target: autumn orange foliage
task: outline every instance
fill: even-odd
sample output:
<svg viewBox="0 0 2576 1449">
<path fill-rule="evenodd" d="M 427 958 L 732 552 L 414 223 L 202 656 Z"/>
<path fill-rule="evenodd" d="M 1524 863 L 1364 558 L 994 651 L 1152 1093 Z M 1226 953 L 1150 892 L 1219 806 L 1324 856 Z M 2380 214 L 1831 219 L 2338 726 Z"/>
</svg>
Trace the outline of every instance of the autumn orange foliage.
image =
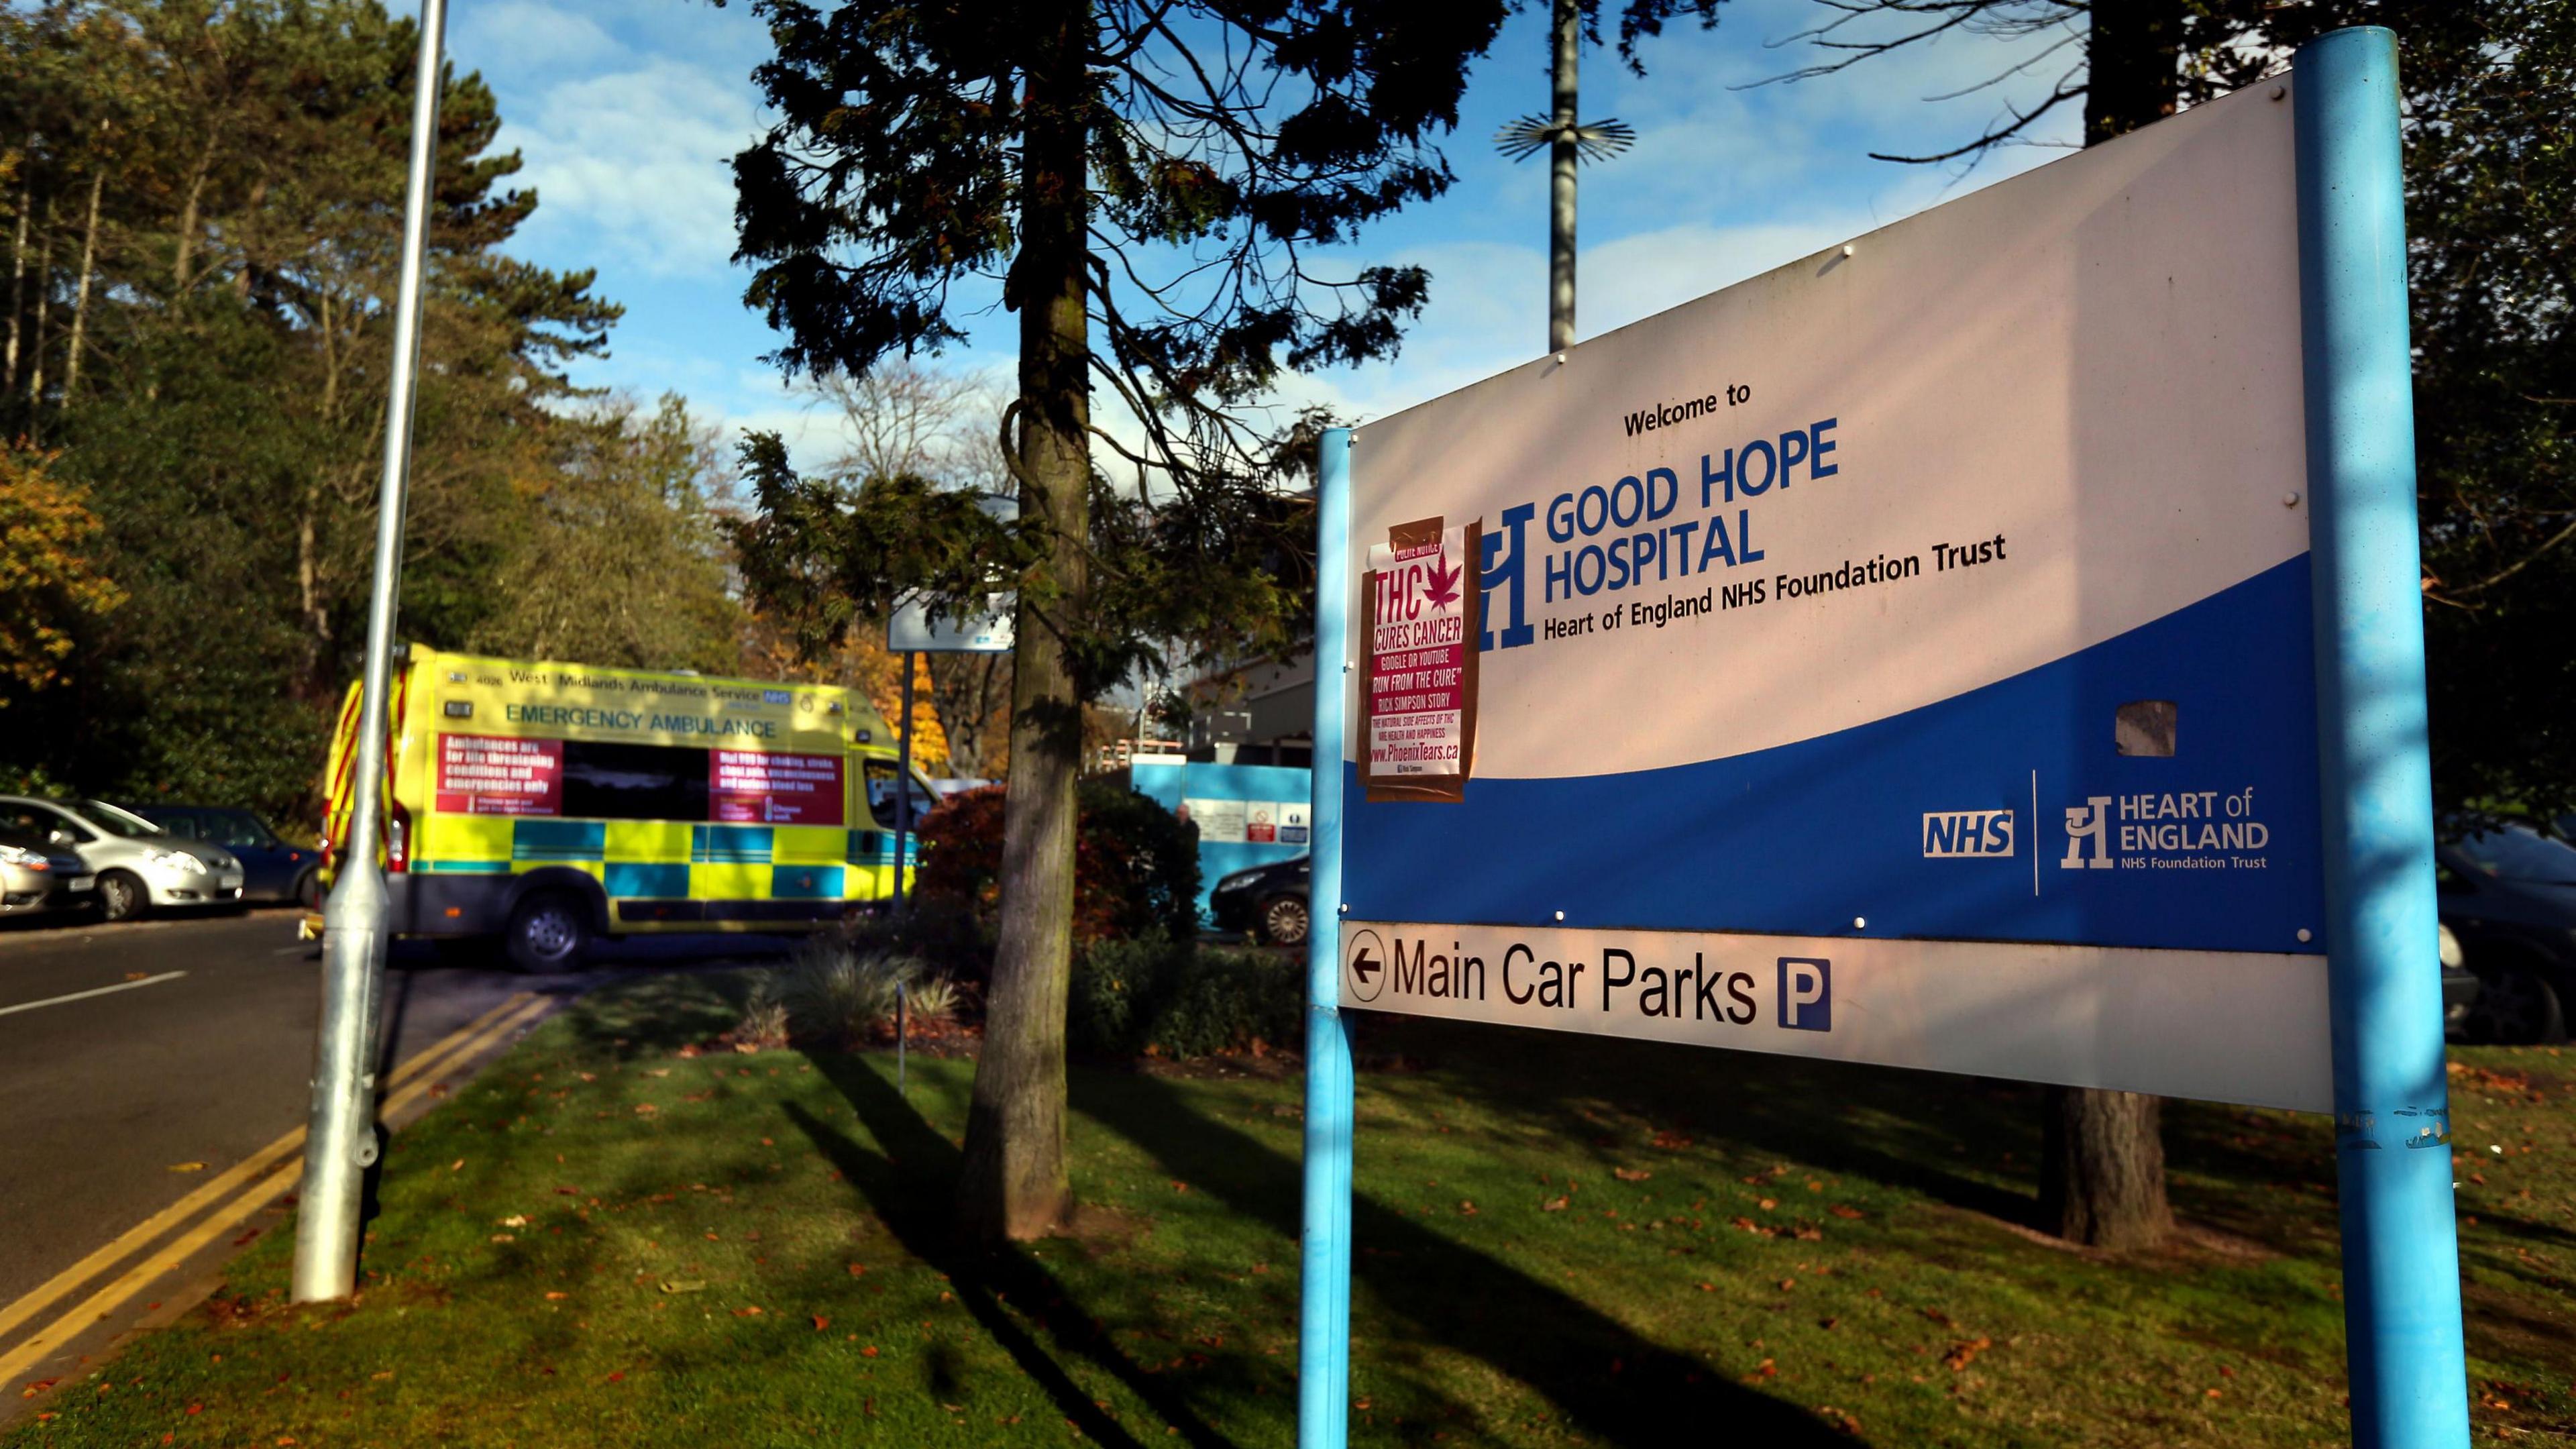
<svg viewBox="0 0 2576 1449">
<path fill-rule="evenodd" d="M 102 529 L 82 489 L 54 478 L 48 470 L 53 456 L 18 446 L 0 446 L 0 683 L 33 692 L 54 683 L 75 646 L 74 628 L 83 620 L 110 612 L 124 601 L 124 594 L 96 563 Z"/>
</svg>

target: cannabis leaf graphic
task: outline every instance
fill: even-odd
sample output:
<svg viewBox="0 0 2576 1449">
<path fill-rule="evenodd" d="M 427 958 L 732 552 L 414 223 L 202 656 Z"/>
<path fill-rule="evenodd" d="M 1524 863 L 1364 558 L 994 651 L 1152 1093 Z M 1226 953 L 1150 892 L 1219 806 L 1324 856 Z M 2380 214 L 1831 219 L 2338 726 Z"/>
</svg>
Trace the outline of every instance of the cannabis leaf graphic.
<svg viewBox="0 0 2576 1449">
<path fill-rule="evenodd" d="M 1446 608 L 1458 602 L 1461 569 L 1451 567 L 1445 556 L 1435 560 L 1428 577 L 1427 588 L 1429 602 L 1436 609 Z"/>
</svg>

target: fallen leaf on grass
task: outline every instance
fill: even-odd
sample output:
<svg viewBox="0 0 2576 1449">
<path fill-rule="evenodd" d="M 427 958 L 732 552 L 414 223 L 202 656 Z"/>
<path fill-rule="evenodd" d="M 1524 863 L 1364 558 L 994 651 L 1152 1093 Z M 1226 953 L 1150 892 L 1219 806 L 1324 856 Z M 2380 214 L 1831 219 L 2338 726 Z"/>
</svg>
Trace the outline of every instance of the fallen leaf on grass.
<svg viewBox="0 0 2576 1449">
<path fill-rule="evenodd" d="M 492 1234 L 489 1242 L 503 1244 L 515 1242 L 515 1235 L 506 1233 Z"/>
<path fill-rule="evenodd" d="M 189 1161 L 170 1165 L 167 1170 L 176 1173 L 191 1173 L 203 1171 L 207 1168 L 208 1164 L 202 1161 Z"/>
<path fill-rule="evenodd" d="M 1818 1405 L 1816 1411 L 1818 1415 L 1828 1420 L 1843 1434 L 1858 1435 L 1862 1426 L 1856 1416 L 1830 1405 Z"/>
<path fill-rule="evenodd" d="M 1554 1212 L 1566 1209 L 1569 1205 L 1569 1198 L 1565 1196 L 1559 1196 L 1541 1204 L 1541 1212 Z"/>
<path fill-rule="evenodd" d="M 1990 1338 L 1980 1337 L 1972 1341 L 1957 1341 L 1943 1357 L 1943 1364 L 1954 1373 L 1964 1371 L 1979 1354 L 1992 1346 Z"/>
<path fill-rule="evenodd" d="M 22 1398 L 34 1398 L 60 1381 L 57 1377 L 28 1382 L 22 1390 Z"/>
<path fill-rule="evenodd" d="M 1461 1200 L 1458 1206 L 1458 1210 L 1461 1215 L 1471 1216 L 1477 1215 L 1479 1211 L 1474 1203 L 1469 1200 Z"/>
<path fill-rule="evenodd" d="M 561 1301 L 570 1297 L 567 1292 L 556 1290 L 544 1293 L 545 1299 L 549 1301 Z"/>
<path fill-rule="evenodd" d="M 611 1383 L 624 1382 L 625 1376 L 622 1371 L 613 1371 L 605 1376 L 605 1381 Z"/>
<path fill-rule="evenodd" d="M 1764 1358 L 1754 1371 L 1743 1376 L 1747 1382 L 1776 1377 L 1777 1371 L 1774 1359 Z"/>
<path fill-rule="evenodd" d="M 746 1306 L 733 1311 L 733 1316 L 739 1317 L 758 1316 L 764 1314 L 764 1309 L 758 1306 Z"/>
<path fill-rule="evenodd" d="M 658 1113 L 658 1109 L 653 1103 L 637 1103 L 633 1110 L 638 1115 L 654 1115 Z"/>
<path fill-rule="evenodd" d="M 703 1280 L 662 1280 L 658 1286 L 660 1291 L 666 1294 L 681 1294 L 705 1291 L 709 1285 Z"/>
<path fill-rule="evenodd" d="M 453 1172 L 461 1170 L 465 1163 L 465 1159 L 458 1159 L 452 1162 L 449 1170 Z"/>
<path fill-rule="evenodd" d="M 1760 1210 L 1769 1211 L 1776 1209 L 1777 1205 L 1776 1199 L 1768 1198 L 1761 1198 L 1757 1205 Z"/>
<path fill-rule="evenodd" d="M 1829 1206 L 1828 1211 L 1836 1216 L 1848 1219 L 1860 1219 L 1866 1216 L 1863 1210 L 1843 1204 L 1834 1204 Z"/>
<path fill-rule="evenodd" d="M 123 974 L 126 981 L 135 981 L 148 979 L 148 973 L 140 971 L 130 971 Z"/>
<path fill-rule="evenodd" d="M 853 1262 L 846 1265 L 849 1276 L 856 1277 L 864 1275 L 867 1270 L 863 1264 Z"/>
<path fill-rule="evenodd" d="M 1629 1182 L 1640 1182 L 1650 1179 L 1652 1175 L 1651 1170 L 1641 1169 L 1613 1168 L 1613 1176 L 1619 1180 Z"/>
<path fill-rule="evenodd" d="M 1667 1150 L 1680 1150 L 1693 1145 L 1690 1136 L 1668 1129 L 1658 1131 L 1652 1140 L 1651 1146 Z"/>
<path fill-rule="evenodd" d="M 873 1358 L 878 1357 L 880 1351 L 876 1345 L 867 1345 L 860 1350 L 862 1357 Z"/>
<path fill-rule="evenodd" d="M 811 1316 L 811 1321 L 815 1330 L 819 1332 L 827 1330 L 831 1321 L 827 1316 L 818 1314 Z"/>
<path fill-rule="evenodd" d="M 513 1214 L 499 1221 L 499 1226 L 513 1228 L 529 1226 L 531 1219 L 524 1214 Z"/>
</svg>

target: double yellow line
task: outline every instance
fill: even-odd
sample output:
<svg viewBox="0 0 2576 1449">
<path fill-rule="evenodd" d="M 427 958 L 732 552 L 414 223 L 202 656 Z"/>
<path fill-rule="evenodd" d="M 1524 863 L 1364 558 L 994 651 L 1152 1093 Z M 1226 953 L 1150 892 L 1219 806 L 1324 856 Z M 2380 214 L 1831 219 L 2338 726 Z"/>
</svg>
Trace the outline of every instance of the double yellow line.
<svg viewBox="0 0 2576 1449">
<path fill-rule="evenodd" d="M 289 1191 L 300 1179 L 305 1128 L 297 1127 L 0 1310 L 0 1341 L 49 1306 L 211 1208 L 210 1214 L 31 1335 L 0 1349 L 0 1385 L 7 1385 L 88 1328 L 118 1312 L 159 1279 Z M 378 1117 L 388 1120 L 427 1094 L 450 1068 L 470 1059 L 544 1013 L 552 1002 L 546 997 L 521 992 L 403 1063 L 391 1077 Z"/>
</svg>

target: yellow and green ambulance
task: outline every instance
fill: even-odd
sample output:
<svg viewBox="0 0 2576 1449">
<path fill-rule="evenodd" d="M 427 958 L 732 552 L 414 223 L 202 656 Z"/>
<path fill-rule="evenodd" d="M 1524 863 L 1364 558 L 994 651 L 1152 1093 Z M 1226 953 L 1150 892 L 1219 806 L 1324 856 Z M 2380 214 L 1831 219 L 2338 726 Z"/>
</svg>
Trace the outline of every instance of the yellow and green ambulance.
<svg viewBox="0 0 2576 1449">
<path fill-rule="evenodd" d="M 501 935 L 515 964 L 549 970 L 577 962 L 593 938 L 630 932 L 796 930 L 839 919 L 892 895 L 898 776 L 894 735 L 858 690 L 458 655 L 413 646 L 398 656 L 390 702 L 385 825 L 378 847 L 387 872 L 390 930 L 422 937 Z M 330 755 L 325 839 L 333 861 L 347 844 L 361 688 L 350 686 Z M 925 816 L 936 799 L 917 775 L 910 781 L 912 820 Z"/>
</svg>

